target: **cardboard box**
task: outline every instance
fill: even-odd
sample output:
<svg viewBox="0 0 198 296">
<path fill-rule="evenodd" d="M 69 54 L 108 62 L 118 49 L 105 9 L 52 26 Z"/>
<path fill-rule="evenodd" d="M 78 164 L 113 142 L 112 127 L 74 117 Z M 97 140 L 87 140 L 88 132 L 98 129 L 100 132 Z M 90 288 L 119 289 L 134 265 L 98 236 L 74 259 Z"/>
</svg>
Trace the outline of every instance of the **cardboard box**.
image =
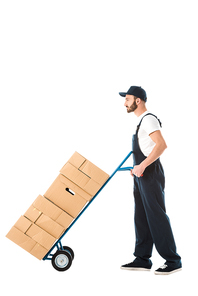
<svg viewBox="0 0 198 296">
<path fill-rule="evenodd" d="M 42 213 L 48 216 L 53 220 L 55 221 L 63 227 L 65 228 L 63 229 L 67 229 L 72 222 L 73 221 L 73 217 L 71 216 L 53 203 L 51 201 L 40 195 L 39 195 L 35 201 L 34 200 L 33 207 L 34 207 L 40 211 L 40 213 Z"/>
<path fill-rule="evenodd" d="M 40 260 L 47 254 L 48 250 L 42 246 L 41 245 L 26 234 L 23 232 L 25 232 L 31 227 L 32 223 L 26 218 L 22 216 L 20 218 L 11 229 L 6 236 L 9 239 L 34 256 Z"/>
<path fill-rule="evenodd" d="M 49 250 L 47 250 L 39 244 L 37 243 L 30 252 L 30 254 L 31 254 L 40 260 L 44 258 L 44 257 L 47 253 Z"/>
<path fill-rule="evenodd" d="M 23 216 L 21 216 L 15 224 L 14 227 L 15 227 L 19 230 L 24 233 L 32 226 L 32 222 L 28 219 Z"/>
<path fill-rule="evenodd" d="M 60 171 L 61 175 L 62 174 L 89 194 L 93 197 L 107 180 L 110 176 L 107 174 L 92 163 L 84 158 L 79 153 L 75 152 L 68 162 L 64 165 Z"/>
<path fill-rule="evenodd" d="M 85 158 L 77 152 L 75 152 L 68 161 L 70 163 L 75 167 L 78 168 L 86 161 L 86 158 Z"/>
<path fill-rule="evenodd" d="M 23 216 L 22 215 L 11 229 L 6 236 L 8 238 L 12 241 L 31 254 L 40 260 L 45 256 L 56 240 L 56 238 L 51 235 L 47 232 L 36 225 L 27 218 Z"/>
<path fill-rule="evenodd" d="M 77 152 L 75 152 L 66 164 L 62 168 L 59 175 L 43 196 L 39 195 L 23 216 L 21 216 L 5 237 L 8 238 L 34 256 L 40 260 L 44 257 L 55 242 L 63 233 L 67 229 L 74 219 L 81 211 L 88 201 L 89 202 L 109 177 L 105 172 L 100 169 Z"/>
<path fill-rule="evenodd" d="M 31 238 L 26 235 L 21 231 L 14 226 L 13 226 L 6 236 L 8 238 L 15 243 L 27 251 L 30 252 L 37 243 L 38 242 L 33 241 Z"/>
<path fill-rule="evenodd" d="M 48 233 L 46 231 L 30 221 L 29 219 L 23 216 L 22 215 L 16 223 L 15 223 L 14 227 L 21 231 L 21 232 L 25 234 L 44 247 L 44 248 L 49 249 L 50 249 L 54 242 L 57 239 Z"/>
<path fill-rule="evenodd" d="M 30 228 L 26 231 L 26 235 L 27 235 L 33 239 L 33 240 L 37 242 L 45 248 L 49 250 L 52 246 L 56 240 L 56 238 L 51 235 L 41 228 L 35 224 L 32 224 Z"/>
<path fill-rule="evenodd" d="M 43 214 L 42 214 L 35 223 L 37 225 L 44 230 L 50 234 L 54 237 L 58 239 L 63 233 L 65 229 L 60 225 L 49 217 Z"/>
<path fill-rule="evenodd" d="M 109 175 L 102 170 L 91 162 L 82 156 L 77 152 L 75 152 L 69 160 L 68 162 L 85 174 L 90 178 L 92 179 L 102 186 L 107 180 L 109 177 Z M 63 173 L 64 175 L 64 166 L 61 170 Z"/>
<path fill-rule="evenodd" d="M 86 192 L 81 188 L 70 180 L 63 175 L 61 174 L 57 177 L 59 177 L 61 183 L 62 182 L 64 184 L 65 188 L 66 191 L 73 195 L 77 194 L 87 201 L 90 201 L 92 199 L 92 195 L 91 195 Z"/>
<path fill-rule="evenodd" d="M 92 163 L 90 161 L 86 160 L 79 168 L 79 170 L 86 174 L 88 176 L 93 180 L 102 186 L 107 180 L 109 177 L 109 175 L 107 174 Z"/>
<path fill-rule="evenodd" d="M 71 164 L 70 163 L 66 163 L 64 167 L 60 170 L 60 173 L 77 185 L 93 197 L 97 192 L 100 189 L 101 185 L 96 182 L 78 169 Z"/>
<path fill-rule="evenodd" d="M 64 231 L 64 228 L 55 221 L 53 220 L 49 217 L 38 210 L 32 205 L 26 212 L 24 215 L 26 217 L 44 230 L 56 238 L 59 238 Z"/>
<path fill-rule="evenodd" d="M 56 238 L 59 238 L 63 233 L 69 226 L 73 220 L 73 217 L 70 216 L 59 208 L 57 207 L 48 200 L 42 196 L 38 196 L 38 197 L 34 203 L 26 212 L 24 215 L 26 217 L 37 225 Z M 33 205 L 36 205 L 39 209 L 38 209 Z"/>
<path fill-rule="evenodd" d="M 87 202 L 87 200 L 86 200 L 75 191 L 72 190 L 70 185 L 71 185 L 67 178 L 60 174 L 45 193 L 44 196 L 66 212 L 71 216 L 74 218 L 78 215 Z"/>
<path fill-rule="evenodd" d="M 35 241 L 19 230 L 15 227 L 13 226 L 6 236 L 9 239 L 28 252 L 40 260 L 47 254 L 48 250 L 46 249 Z"/>
<path fill-rule="evenodd" d="M 35 222 L 42 214 L 42 212 L 37 209 L 36 209 L 32 204 L 26 212 L 25 212 L 24 216 L 26 217 L 33 222 Z"/>
</svg>

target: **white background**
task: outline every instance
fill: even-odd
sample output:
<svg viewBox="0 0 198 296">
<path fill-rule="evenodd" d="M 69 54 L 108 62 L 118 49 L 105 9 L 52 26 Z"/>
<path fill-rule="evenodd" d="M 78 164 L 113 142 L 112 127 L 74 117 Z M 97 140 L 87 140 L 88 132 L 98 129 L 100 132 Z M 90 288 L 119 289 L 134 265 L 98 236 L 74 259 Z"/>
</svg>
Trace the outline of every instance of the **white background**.
<svg viewBox="0 0 198 296">
<path fill-rule="evenodd" d="M 197 81 L 198 53 L 197 32 L 197 1 L 170 0 L 162 1 L 89 0 L 55 1 L 16 1 L 2 0 L 0 6 L 0 78 L 1 170 L 1 271 L 1 291 L 6 294 L 17 293 L 21 295 L 54 295 L 55 293 L 73 295 L 129 295 L 133 294 L 144 295 L 150 291 L 153 295 L 172 295 L 182 292 L 196 295 L 197 291 L 197 218 L 197 175 Z M 147 108 L 158 116 L 163 124 L 163 134 L 169 147 L 161 158 L 166 174 L 166 202 L 167 212 L 170 218 L 178 250 L 183 262 L 183 271 L 167 277 L 155 276 L 152 272 L 165 262 L 153 249 L 153 270 L 149 273 L 120 271 L 120 265 L 132 261 L 135 242 L 133 216 L 132 178 L 128 172 L 118 172 L 63 240 L 65 245 L 72 247 L 75 253 L 75 259 L 71 268 L 63 273 L 57 272 L 48 261 L 39 261 L 4 237 L 16 221 L 27 209 L 39 194 L 44 194 L 63 165 L 76 150 L 110 175 L 131 149 L 131 136 L 135 128 L 135 115 L 125 113 L 124 100 L 117 93 L 126 90 L 132 85 L 140 85 L 147 91 L 148 99 Z"/>
</svg>

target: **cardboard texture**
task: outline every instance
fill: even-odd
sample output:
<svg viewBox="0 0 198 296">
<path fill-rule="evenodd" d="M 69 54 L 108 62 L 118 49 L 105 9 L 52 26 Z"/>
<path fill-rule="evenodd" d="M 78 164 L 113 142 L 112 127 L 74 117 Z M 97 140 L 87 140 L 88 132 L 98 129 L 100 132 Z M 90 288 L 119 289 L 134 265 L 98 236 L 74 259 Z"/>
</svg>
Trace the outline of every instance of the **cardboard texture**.
<svg viewBox="0 0 198 296">
<path fill-rule="evenodd" d="M 51 247 L 55 241 L 55 237 L 54 237 L 48 233 L 43 229 L 40 228 L 40 227 L 33 223 L 27 218 L 23 216 L 21 216 L 14 226 L 16 228 L 34 240 L 40 244 L 47 249 Z"/>
<path fill-rule="evenodd" d="M 66 163 L 64 167 L 62 168 L 60 172 L 66 177 L 74 183 L 80 187 L 89 194 L 93 197 L 97 192 L 100 189 L 101 185 L 96 182 L 78 169 L 71 164 L 70 163 Z"/>
<path fill-rule="evenodd" d="M 52 246 L 56 240 L 56 238 L 51 235 L 47 232 L 38 226 L 36 225 L 27 218 L 23 216 L 22 215 L 19 219 L 11 229 L 6 236 L 8 238 L 21 247 L 33 255 L 37 258 L 41 260 Z"/>
<path fill-rule="evenodd" d="M 54 237 L 58 239 L 61 236 L 65 229 L 60 225 L 54 221 L 49 217 L 43 214 L 37 219 L 36 224 L 37 225 L 44 230 L 50 234 Z"/>
<path fill-rule="evenodd" d="M 32 249 L 36 244 L 36 242 L 31 239 L 31 238 L 26 235 L 21 231 L 15 227 L 13 226 L 6 236 L 8 238 L 27 251 L 30 252 Z"/>
<path fill-rule="evenodd" d="M 24 215 L 26 217 L 40 227 L 45 230 L 50 234 L 57 238 L 59 238 L 67 227 L 71 224 L 73 218 L 54 205 L 49 201 L 40 195 L 34 203 L 39 209 L 38 209 L 32 205 L 30 207 L 26 212 Z"/>
<path fill-rule="evenodd" d="M 8 233 L 6 237 L 40 260 L 44 257 L 55 242 L 64 232 L 78 215 L 86 204 L 86 203 L 90 201 L 109 177 L 105 172 L 100 169 L 77 152 L 75 152 L 61 170 L 58 176 L 43 196 L 39 195 L 23 216 L 22 215 Z"/>
<path fill-rule="evenodd" d="M 62 174 L 85 191 L 91 195 L 93 197 L 107 180 L 110 176 L 107 174 L 99 168 L 76 152 L 75 152 L 68 162 L 64 165 L 60 171 L 61 175 Z"/>
<path fill-rule="evenodd" d="M 35 241 L 19 230 L 15 227 L 13 226 L 6 236 L 8 238 L 15 243 L 28 252 L 40 260 L 45 256 L 48 251 L 47 249 L 46 249 L 40 245 Z"/>
<path fill-rule="evenodd" d="M 31 205 L 29 209 L 25 212 L 24 216 L 28 218 L 30 221 L 35 222 L 42 214 L 42 212 L 37 209 L 32 205 Z"/>
<path fill-rule="evenodd" d="M 77 152 L 75 152 L 69 160 L 68 162 L 85 174 L 91 179 L 92 179 L 98 183 L 102 186 L 107 180 L 109 177 L 109 175 L 107 174 L 102 170 L 88 160 L 86 159 Z M 61 171 L 64 171 L 64 165 L 63 168 L 62 167 Z"/>
<path fill-rule="evenodd" d="M 55 204 L 66 212 L 71 216 L 74 218 L 78 215 L 87 202 L 87 200 L 86 200 L 75 191 L 70 192 L 72 190 L 69 185 L 67 178 L 60 174 L 49 188 L 45 193 L 44 196 Z"/>
<path fill-rule="evenodd" d="M 68 161 L 70 163 L 77 168 L 78 168 L 87 160 L 77 152 L 75 152 Z"/>
<path fill-rule="evenodd" d="M 30 220 L 29 220 L 23 216 L 21 216 L 17 222 L 16 222 L 14 226 L 22 232 L 24 233 L 30 228 L 32 224 Z"/>
<path fill-rule="evenodd" d="M 33 240 L 37 242 L 45 248 L 48 249 L 50 249 L 56 240 L 54 237 L 41 228 L 34 224 L 32 224 L 32 226 L 27 230 L 26 235 L 27 235 L 33 239 Z"/>
<path fill-rule="evenodd" d="M 70 224 L 72 223 L 73 219 L 73 217 L 72 217 L 54 204 L 43 196 L 39 195 L 35 201 L 34 200 L 33 207 L 34 207 L 39 210 L 44 214 L 48 216 L 59 224 L 65 229 L 67 229 Z"/>
<path fill-rule="evenodd" d="M 87 175 L 101 186 L 106 182 L 109 177 L 109 175 L 104 172 L 89 161 L 87 159 L 78 169 Z"/>
</svg>

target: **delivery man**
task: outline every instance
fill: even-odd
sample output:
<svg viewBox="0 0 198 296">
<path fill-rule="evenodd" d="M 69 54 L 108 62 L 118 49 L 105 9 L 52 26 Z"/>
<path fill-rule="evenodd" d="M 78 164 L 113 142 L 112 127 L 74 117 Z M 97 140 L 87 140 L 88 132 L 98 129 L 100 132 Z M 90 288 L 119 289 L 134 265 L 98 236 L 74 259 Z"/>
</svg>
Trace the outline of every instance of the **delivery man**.
<svg viewBox="0 0 198 296">
<path fill-rule="evenodd" d="M 148 112 L 146 108 L 147 95 L 143 88 L 136 86 L 131 86 L 126 93 L 119 93 L 122 97 L 126 97 L 124 105 L 127 109 L 128 113 L 133 112 L 138 118 L 138 123 L 137 128 L 132 140 L 132 146 L 134 167 L 130 174 L 133 176 L 134 184 L 135 214 L 135 219 L 134 219 L 136 239 L 134 256 L 137 258 L 131 263 L 121 266 L 122 269 L 133 270 L 150 270 L 152 266 L 151 260 L 149 259 L 152 255 L 153 243 L 159 254 L 166 260 L 165 264 L 155 271 L 155 274 L 166 275 L 181 270 L 181 257 L 177 254 L 176 247 L 171 227 L 169 218 L 166 213 L 164 196 L 165 180 L 163 168 L 159 158 L 167 147 L 160 130 L 161 124 L 160 120 L 154 115 Z"/>
</svg>

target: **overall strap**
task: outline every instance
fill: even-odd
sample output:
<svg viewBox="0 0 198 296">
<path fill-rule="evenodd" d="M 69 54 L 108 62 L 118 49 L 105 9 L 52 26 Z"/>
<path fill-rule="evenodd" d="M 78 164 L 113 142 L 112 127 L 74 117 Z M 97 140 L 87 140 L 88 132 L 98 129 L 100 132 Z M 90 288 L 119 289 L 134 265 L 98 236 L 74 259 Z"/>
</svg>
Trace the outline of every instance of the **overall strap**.
<svg viewBox="0 0 198 296">
<path fill-rule="evenodd" d="M 137 127 L 136 134 L 138 133 L 139 129 L 143 119 L 144 119 L 145 116 L 150 115 L 154 116 L 159 122 L 160 126 L 161 127 L 162 127 L 162 123 L 161 122 L 157 117 L 156 115 L 155 117 L 155 115 L 151 113 L 147 113 L 147 114 L 143 116 L 140 122 Z"/>
</svg>

